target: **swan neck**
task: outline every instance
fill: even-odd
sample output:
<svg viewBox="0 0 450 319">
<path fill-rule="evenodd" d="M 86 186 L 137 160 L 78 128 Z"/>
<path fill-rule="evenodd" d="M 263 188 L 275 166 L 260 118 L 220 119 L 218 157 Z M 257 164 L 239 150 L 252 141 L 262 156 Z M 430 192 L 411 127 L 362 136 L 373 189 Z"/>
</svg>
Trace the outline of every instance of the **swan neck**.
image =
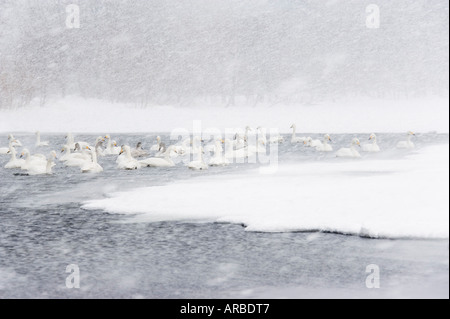
<svg viewBox="0 0 450 319">
<path fill-rule="evenodd" d="M 97 155 L 96 151 L 92 151 L 91 153 L 92 157 L 92 162 L 95 164 L 99 163 L 98 162 Z"/>
<path fill-rule="evenodd" d="M 53 162 L 50 158 L 47 162 L 46 171 L 47 174 L 51 174 L 52 170 L 52 164 Z"/>
</svg>

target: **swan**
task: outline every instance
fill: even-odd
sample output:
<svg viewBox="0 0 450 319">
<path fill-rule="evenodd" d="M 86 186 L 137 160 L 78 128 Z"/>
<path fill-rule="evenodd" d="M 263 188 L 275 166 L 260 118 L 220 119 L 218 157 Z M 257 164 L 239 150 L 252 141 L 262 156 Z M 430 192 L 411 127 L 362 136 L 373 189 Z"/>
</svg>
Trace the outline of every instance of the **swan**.
<svg viewBox="0 0 450 319">
<path fill-rule="evenodd" d="M 143 167 L 172 167 L 176 164 L 172 161 L 171 157 L 171 153 L 173 152 L 177 152 L 176 148 L 173 145 L 168 147 L 165 153 L 165 157 L 163 158 L 154 157 L 139 161 L 140 165 Z"/>
<path fill-rule="evenodd" d="M 299 143 L 304 143 L 307 138 L 305 137 L 297 137 L 296 134 L 296 125 L 294 124 L 292 124 L 290 128 L 293 129 L 292 137 L 291 138 L 291 142 L 292 144 Z"/>
<path fill-rule="evenodd" d="M 330 134 L 325 134 L 323 141 L 318 145 L 314 148 L 318 151 L 325 152 L 330 152 L 333 150 L 332 146 L 327 143 L 332 141 L 329 135 Z"/>
<path fill-rule="evenodd" d="M 110 135 L 106 135 L 105 138 L 107 140 L 107 144 L 106 148 L 104 152 L 105 155 L 119 155 L 121 151 L 121 147 L 118 147 L 116 142 L 112 140 Z"/>
<path fill-rule="evenodd" d="M 0 155 L 4 155 L 9 154 L 10 151 L 12 147 L 15 147 L 13 146 L 17 145 L 17 140 L 13 138 L 11 139 L 9 139 L 8 146 L 7 148 L 0 148 Z"/>
<path fill-rule="evenodd" d="M 129 170 L 133 170 L 141 168 L 139 161 L 138 161 L 132 157 L 130 148 L 128 145 L 124 145 L 121 150 L 119 155 L 120 155 L 118 159 L 118 164 L 117 168 L 122 169 Z"/>
<path fill-rule="evenodd" d="M 194 161 L 192 161 L 189 163 L 187 165 L 188 168 L 194 170 L 207 170 L 208 168 L 208 167 L 203 160 L 203 148 L 201 147 L 197 148 L 198 160 Z"/>
<path fill-rule="evenodd" d="M 94 148 L 97 154 L 97 157 L 101 157 L 105 156 L 105 152 L 102 147 L 103 147 L 104 138 L 100 136 L 96 139 L 95 148 Z"/>
<path fill-rule="evenodd" d="M 413 149 L 415 146 L 413 142 L 411 140 L 412 136 L 415 136 L 415 133 L 411 131 L 409 131 L 407 136 L 407 140 L 405 141 L 401 141 L 397 143 L 396 147 L 400 149 Z"/>
<path fill-rule="evenodd" d="M 324 143 L 318 139 L 312 139 L 311 137 L 307 137 L 306 139 L 305 137 L 304 145 L 310 147 L 315 147 L 313 148 L 319 147 Z"/>
<path fill-rule="evenodd" d="M 68 146 L 72 151 L 75 150 L 77 144 L 81 147 L 79 148 L 84 148 L 90 145 L 86 142 L 81 141 L 75 142 L 74 139 L 73 134 L 71 133 L 67 133 L 66 137 L 65 135 L 66 143 L 64 146 Z"/>
<path fill-rule="evenodd" d="M 224 142 L 221 140 L 216 140 L 215 144 L 214 155 L 210 160 L 208 165 L 211 166 L 225 166 L 230 164 L 230 163 L 227 158 L 223 155 L 223 149 L 221 144 Z"/>
<path fill-rule="evenodd" d="M 36 154 L 32 156 L 31 155 L 28 149 L 23 149 L 22 154 L 21 152 L 20 158 L 26 157 L 25 158 L 25 164 L 24 162 L 21 168 L 23 170 L 28 170 L 31 166 L 40 165 L 45 165 L 47 160 L 47 159 L 44 155 L 40 154 Z"/>
<path fill-rule="evenodd" d="M 355 149 L 355 145 L 358 145 L 360 148 L 360 142 L 358 138 L 353 138 L 350 148 L 342 148 L 337 151 L 336 156 L 339 157 L 348 157 L 357 158 L 361 157 L 361 156 L 357 150 Z"/>
<path fill-rule="evenodd" d="M 61 156 L 60 156 L 59 160 L 63 162 L 68 162 L 75 159 L 78 160 L 88 161 L 92 157 L 86 153 L 71 153 L 71 150 L 69 146 L 68 145 L 64 145 L 61 151 L 61 153 L 65 153 Z M 72 165 L 67 165 L 70 166 Z M 77 166 L 79 165 L 74 165 Z"/>
<path fill-rule="evenodd" d="M 90 148 L 87 146 L 81 148 L 79 144 L 75 142 L 75 152 L 71 154 L 70 148 L 68 145 L 64 145 L 63 148 L 62 153 L 67 152 L 59 159 L 64 162 L 65 166 L 72 167 L 80 167 L 80 168 L 86 164 L 88 162 L 92 161 L 92 157 L 91 156 L 88 152 Z"/>
<path fill-rule="evenodd" d="M 49 142 L 47 141 L 42 142 L 41 140 L 40 133 L 38 130 L 35 134 L 36 134 L 36 147 L 44 147 L 49 146 Z"/>
<path fill-rule="evenodd" d="M 52 161 L 57 158 L 56 153 L 55 151 L 52 151 L 47 158 L 47 160 L 43 162 L 32 162 L 30 166 L 27 169 L 27 173 L 32 176 L 37 175 L 43 175 L 47 174 L 48 175 L 52 174 L 52 167 L 56 164 Z"/>
<path fill-rule="evenodd" d="M 103 172 L 103 170 L 102 166 L 98 163 L 98 159 L 96 150 L 91 149 L 91 148 L 87 146 L 83 148 L 85 149 L 89 152 L 91 156 L 90 160 L 84 162 L 84 164 L 80 166 L 82 174 L 83 173 L 98 173 Z"/>
<path fill-rule="evenodd" d="M 73 133 L 67 133 L 66 137 L 65 135 L 66 145 L 65 143 L 64 147 L 68 147 L 71 150 L 75 150 L 75 145 L 76 143 L 74 142 L 74 138 L 72 134 Z"/>
<path fill-rule="evenodd" d="M 365 144 L 362 146 L 362 150 L 366 152 L 379 152 L 380 150 L 380 149 L 377 143 L 377 138 L 375 134 L 373 133 L 372 133 L 369 138 L 369 141 L 372 140 L 372 143 Z"/>
<path fill-rule="evenodd" d="M 247 126 L 246 126 L 244 135 L 242 136 L 238 133 L 235 134 L 233 142 L 233 147 L 237 150 L 244 148 L 247 146 L 248 139 L 248 135 L 250 131 L 253 131 L 251 127 Z"/>
<path fill-rule="evenodd" d="M 11 158 L 9 162 L 3 167 L 6 169 L 13 169 L 20 168 L 25 164 L 25 160 L 16 158 L 17 153 L 14 147 L 10 147 L 12 148 L 7 152 L 11 155 Z"/>
<path fill-rule="evenodd" d="M 157 139 L 157 143 L 151 146 L 150 150 L 153 151 L 158 151 L 160 150 L 161 142 L 161 137 L 159 136 L 157 136 L 156 141 Z"/>
<path fill-rule="evenodd" d="M 246 148 L 234 149 L 233 146 L 233 141 L 232 143 L 229 139 L 225 139 L 225 148 L 226 146 L 225 154 L 225 158 L 230 160 L 239 159 L 243 159 L 247 158 L 252 155 L 254 155 Z"/>
<path fill-rule="evenodd" d="M 142 142 L 138 142 L 136 146 L 136 148 L 131 151 L 131 155 L 134 157 L 143 157 L 148 156 L 148 154 L 142 147 Z"/>
</svg>

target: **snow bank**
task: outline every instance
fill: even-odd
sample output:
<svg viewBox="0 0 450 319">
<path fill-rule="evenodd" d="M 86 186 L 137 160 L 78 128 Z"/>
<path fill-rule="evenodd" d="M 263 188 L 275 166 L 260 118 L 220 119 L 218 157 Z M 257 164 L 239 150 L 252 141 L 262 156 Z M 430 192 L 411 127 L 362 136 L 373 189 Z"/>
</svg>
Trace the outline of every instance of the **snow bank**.
<svg viewBox="0 0 450 319">
<path fill-rule="evenodd" d="M 113 104 L 98 100 L 86 100 L 78 98 L 72 98 L 53 103 L 47 107 L 30 107 L 13 110 L 0 110 L 0 133 L 17 132 L 33 132 L 38 130 L 49 133 L 65 133 L 69 131 L 77 133 L 118 133 L 169 132 L 176 128 L 192 130 L 193 120 L 201 120 L 203 128 L 214 127 L 221 129 L 248 126 L 262 126 L 270 128 L 278 128 L 280 132 L 288 132 L 291 124 L 295 121 L 299 132 L 319 133 L 324 132 L 334 133 L 403 132 L 410 130 L 421 132 L 436 131 L 442 133 L 449 133 L 449 118 L 448 99 L 442 99 L 395 101 L 379 100 L 327 103 L 311 106 L 288 106 L 284 105 L 250 107 L 244 105 L 227 108 L 209 104 L 190 107 L 156 106 L 145 108 L 138 108 L 120 104 Z"/>
<path fill-rule="evenodd" d="M 280 232 L 318 230 L 361 235 L 365 236 L 398 238 L 403 237 L 438 238 L 449 238 L 449 145 L 429 146 L 400 160 L 365 160 L 307 163 L 282 167 L 273 175 L 262 175 L 255 171 L 241 175 L 204 177 L 157 187 L 142 188 L 126 192 L 113 194 L 110 198 L 91 201 L 83 205 L 84 209 L 99 209 L 114 213 L 131 214 L 131 222 L 179 221 L 218 222 L 243 223 L 248 231 Z"/>
</svg>

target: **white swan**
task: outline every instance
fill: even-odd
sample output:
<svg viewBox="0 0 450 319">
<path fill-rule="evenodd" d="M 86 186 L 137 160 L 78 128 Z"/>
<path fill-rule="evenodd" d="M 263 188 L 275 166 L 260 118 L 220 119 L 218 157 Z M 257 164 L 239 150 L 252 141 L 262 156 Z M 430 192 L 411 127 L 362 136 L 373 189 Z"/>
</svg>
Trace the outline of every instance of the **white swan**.
<svg viewBox="0 0 450 319">
<path fill-rule="evenodd" d="M 17 153 L 14 147 L 10 147 L 12 148 L 8 151 L 11 156 L 11 158 L 9 162 L 3 167 L 6 169 L 13 169 L 20 168 L 25 164 L 25 160 L 16 158 Z"/>
<path fill-rule="evenodd" d="M 375 134 L 373 133 L 372 133 L 369 138 L 369 141 L 372 140 L 372 143 L 367 143 L 362 146 L 362 150 L 365 152 L 379 152 L 380 150 L 380 149 L 377 143 L 377 138 Z"/>
<path fill-rule="evenodd" d="M 136 148 L 131 151 L 131 155 L 134 157 L 143 157 L 148 156 L 148 154 L 142 147 L 142 142 L 138 142 L 136 146 Z"/>
<path fill-rule="evenodd" d="M 175 166 L 175 164 L 171 158 L 171 153 L 173 152 L 177 152 L 176 148 L 173 145 L 168 147 L 165 153 L 165 157 L 163 158 L 154 157 L 139 161 L 139 164 L 143 167 L 171 167 Z"/>
<path fill-rule="evenodd" d="M 203 160 L 203 148 L 201 147 L 200 146 L 197 150 L 198 158 L 196 161 L 192 161 L 189 163 L 187 165 L 188 168 L 194 170 L 207 170 L 208 168 L 208 167 Z"/>
<path fill-rule="evenodd" d="M 80 141 L 76 142 L 75 143 L 74 138 L 72 133 L 67 133 L 67 134 L 65 137 L 66 141 L 64 146 L 66 146 L 70 148 L 73 152 L 75 149 L 77 144 L 78 144 L 80 148 L 85 148 L 87 145 L 89 148 L 89 144 L 86 142 Z"/>
<path fill-rule="evenodd" d="M 9 154 L 10 151 L 12 147 L 13 147 L 18 144 L 14 142 L 17 142 L 17 140 L 13 138 L 11 139 L 9 139 L 8 146 L 7 148 L 0 148 L 0 155 L 4 155 Z"/>
<path fill-rule="evenodd" d="M 306 137 L 304 143 L 305 146 L 316 148 L 316 147 L 320 147 L 323 143 L 318 139 L 313 139 L 310 137 Z"/>
<path fill-rule="evenodd" d="M 342 148 L 337 151 L 336 156 L 339 157 L 346 157 L 357 158 L 361 157 L 361 156 L 357 150 L 356 151 L 355 147 L 357 144 L 360 148 L 360 143 L 359 139 L 355 138 L 353 138 L 352 141 L 350 148 Z"/>
<path fill-rule="evenodd" d="M 121 147 L 118 147 L 116 142 L 112 140 L 110 135 L 106 135 L 105 138 L 107 141 L 107 145 L 105 151 L 104 149 L 104 154 L 107 155 L 119 155 L 121 151 Z"/>
<path fill-rule="evenodd" d="M 44 147 L 49 146 L 49 142 L 47 141 L 42 142 L 41 139 L 40 132 L 38 131 L 34 134 L 36 134 L 36 147 Z"/>
<path fill-rule="evenodd" d="M 38 165 L 45 165 L 47 161 L 47 159 L 44 155 L 40 154 L 31 155 L 28 149 L 23 149 L 21 154 L 20 157 L 21 158 L 25 157 L 25 162 L 20 169 L 24 170 L 28 170 L 30 167 Z"/>
<path fill-rule="evenodd" d="M 229 160 L 239 159 L 243 159 L 247 158 L 252 155 L 253 155 L 246 147 L 244 148 L 236 149 L 236 151 L 233 147 L 233 142 L 226 138 L 225 143 L 225 149 L 226 147 L 225 154 L 225 158 Z"/>
<path fill-rule="evenodd" d="M 103 172 L 103 168 L 102 167 L 98 162 L 97 154 L 96 150 L 93 150 L 87 146 L 84 148 L 90 152 L 91 158 L 89 161 L 85 161 L 83 165 L 80 167 L 82 173 L 98 173 Z"/>
<path fill-rule="evenodd" d="M 156 141 L 157 139 L 157 143 L 151 146 L 150 150 L 153 151 L 158 151 L 160 150 L 161 142 L 161 137 L 159 136 L 157 136 Z"/>
<path fill-rule="evenodd" d="M 331 136 L 330 138 L 329 134 L 325 134 L 323 141 L 318 145 L 314 148 L 318 151 L 325 152 L 329 152 L 333 151 L 333 150 L 332 146 L 327 143 L 330 142 L 331 142 Z"/>
<path fill-rule="evenodd" d="M 133 170 L 141 168 L 141 164 L 137 160 L 132 157 L 130 148 L 128 145 L 124 145 L 121 150 L 119 155 L 120 155 L 118 159 L 118 164 L 117 169 Z"/>
<path fill-rule="evenodd" d="M 82 149 L 81 148 L 78 143 L 76 143 L 75 148 L 76 151 L 81 151 L 79 152 L 71 153 L 71 151 L 68 145 L 64 145 L 63 148 L 62 153 L 66 152 L 65 153 L 62 157 L 61 155 L 60 161 L 64 162 L 65 166 L 72 167 L 81 167 L 93 160 L 92 159 L 91 154 L 87 152 L 90 148 L 86 147 Z"/>
<path fill-rule="evenodd" d="M 303 143 L 305 142 L 307 138 L 305 137 L 297 137 L 296 134 L 296 126 L 295 124 L 291 124 L 293 125 L 289 128 L 293 129 L 292 137 L 291 138 L 291 142 L 292 144 L 299 143 Z"/>
<path fill-rule="evenodd" d="M 211 166 L 225 166 L 230 164 L 230 163 L 227 158 L 223 155 L 223 149 L 221 144 L 223 143 L 222 140 L 216 140 L 215 144 L 214 155 L 210 160 L 208 165 Z"/>
<path fill-rule="evenodd" d="M 37 175 L 43 175 L 47 174 L 48 175 L 52 174 L 52 167 L 56 165 L 55 164 L 52 160 L 56 159 L 56 155 L 55 151 L 52 151 L 47 158 L 47 160 L 43 162 L 32 162 L 31 164 L 27 169 L 27 173 L 32 176 Z"/>
<path fill-rule="evenodd" d="M 412 136 L 415 136 L 415 133 L 411 131 L 409 131 L 407 136 L 407 140 L 405 141 L 401 141 L 397 143 L 396 147 L 400 149 L 413 149 L 415 146 L 413 142 L 411 140 Z"/>
</svg>

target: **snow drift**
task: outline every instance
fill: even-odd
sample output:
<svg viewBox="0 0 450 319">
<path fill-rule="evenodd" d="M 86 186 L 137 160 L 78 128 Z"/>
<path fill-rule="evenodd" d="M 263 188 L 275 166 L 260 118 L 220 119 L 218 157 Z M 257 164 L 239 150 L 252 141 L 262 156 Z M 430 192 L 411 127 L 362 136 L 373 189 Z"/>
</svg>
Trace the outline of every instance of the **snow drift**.
<svg viewBox="0 0 450 319">
<path fill-rule="evenodd" d="M 262 175 L 256 170 L 242 175 L 203 177 L 162 186 L 145 188 L 114 194 L 109 198 L 91 201 L 84 204 L 83 208 L 104 210 L 113 213 L 130 214 L 132 222 L 185 221 L 243 223 L 248 231 L 279 232 L 318 230 L 373 237 L 401 238 L 406 237 L 435 238 L 448 238 L 449 230 L 449 145 L 438 145 L 429 147 L 398 160 L 363 160 L 309 163 L 281 167 L 275 175 Z"/>
</svg>

